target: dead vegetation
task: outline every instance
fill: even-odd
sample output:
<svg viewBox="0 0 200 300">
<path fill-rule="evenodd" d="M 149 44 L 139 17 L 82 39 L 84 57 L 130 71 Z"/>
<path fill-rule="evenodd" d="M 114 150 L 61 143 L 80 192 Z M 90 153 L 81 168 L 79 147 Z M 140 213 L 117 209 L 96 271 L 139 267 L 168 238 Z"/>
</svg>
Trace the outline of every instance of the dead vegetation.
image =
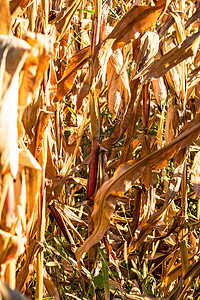
<svg viewBox="0 0 200 300">
<path fill-rule="evenodd" d="M 3 280 L 13 289 L 17 288 L 30 299 L 173 299 L 200 299 L 199 277 L 200 273 L 199 237 L 200 207 L 200 157 L 200 86 L 199 82 L 200 60 L 199 2 L 183 0 L 133 1 L 44 0 L 40 1 L 18 0 L 0 0 L 0 129 L 1 133 L 0 146 L 1 195 L 0 206 L 0 294 L 7 299 L 17 299 L 16 293 L 6 289 Z"/>
</svg>

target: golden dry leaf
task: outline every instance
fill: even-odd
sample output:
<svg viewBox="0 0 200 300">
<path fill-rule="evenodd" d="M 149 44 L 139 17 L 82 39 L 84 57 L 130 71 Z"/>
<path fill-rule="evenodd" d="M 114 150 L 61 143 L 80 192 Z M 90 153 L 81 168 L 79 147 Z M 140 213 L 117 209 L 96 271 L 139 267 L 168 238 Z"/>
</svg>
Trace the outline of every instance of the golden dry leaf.
<svg viewBox="0 0 200 300">
<path fill-rule="evenodd" d="M 108 97 L 108 107 L 113 119 L 118 115 L 120 110 L 123 113 L 126 108 L 128 101 L 130 97 L 130 89 L 129 84 L 128 75 L 124 67 L 123 66 L 123 58 L 122 54 L 120 50 L 115 50 L 112 54 L 108 62 L 107 67 L 107 71 Z"/>
<path fill-rule="evenodd" d="M 98 98 L 101 89 L 105 82 L 105 77 L 107 66 L 108 60 L 112 53 L 112 51 L 123 46 L 128 43 L 132 40 L 137 39 L 140 34 L 154 26 L 157 20 L 161 14 L 166 8 L 169 2 L 164 0 L 159 0 L 157 5 L 153 6 L 139 5 L 134 5 L 130 10 L 117 24 L 113 30 L 104 41 L 101 45 L 97 57 L 95 58 L 94 67 L 95 72 L 93 77 L 92 90 L 94 90 Z"/>
<path fill-rule="evenodd" d="M 49 126 L 50 114 L 51 113 L 44 111 L 41 110 L 39 115 L 38 120 L 36 127 L 35 134 L 35 148 L 34 155 L 35 157 L 39 156 L 39 155 L 43 148 L 43 142 L 46 138 L 45 137 L 45 133 L 47 132 L 48 124 Z"/>
<path fill-rule="evenodd" d="M 91 49 L 90 47 L 86 47 L 81 50 L 73 55 L 70 60 L 62 78 L 61 79 L 58 83 L 57 92 L 56 96 L 54 100 L 56 102 L 63 98 L 63 97 L 67 95 L 67 94 L 71 89 L 73 85 L 73 82 L 77 72 L 87 61 L 89 57 Z"/>
<path fill-rule="evenodd" d="M 50 64 L 50 71 L 49 88 L 49 98 L 50 104 L 52 104 L 57 92 L 57 85 L 58 83 L 56 74 L 55 67 L 53 63 L 53 61 L 51 61 Z"/>
<path fill-rule="evenodd" d="M 7 0 L 1 0 L 0 3 L 0 16 L 1 20 L 0 25 L 0 35 L 9 35 L 10 31 L 10 18 L 9 5 L 9 1 Z"/>
<path fill-rule="evenodd" d="M 196 140 L 200 132 L 200 125 L 199 121 L 200 117 L 198 114 L 198 118 L 187 124 L 187 129 L 183 128 L 183 132 L 175 139 L 170 143 L 162 148 L 147 156 L 141 159 L 136 163 L 134 161 L 130 161 L 120 166 L 115 172 L 113 177 L 106 181 L 102 186 L 97 192 L 94 202 L 94 207 L 92 215 L 92 218 L 94 226 L 94 230 L 92 234 L 84 243 L 82 247 L 78 248 L 75 254 L 80 268 L 80 260 L 83 254 L 91 247 L 95 244 L 99 242 L 102 238 L 105 232 L 109 228 L 110 219 L 115 209 L 116 201 L 116 197 L 112 197 L 115 195 L 121 194 L 130 189 L 133 184 L 142 174 L 146 166 L 152 166 L 152 169 L 156 165 L 161 164 L 164 160 L 169 159 L 177 152 L 195 140 Z M 158 218 L 155 216 L 156 220 Z"/>
<path fill-rule="evenodd" d="M 18 165 L 17 124 L 17 116 L 18 96 L 18 92 L 19 74 L 30 49 L 29 45 L 25 42 L 21 40 L 11 36 L 0 36 L 0 59 L 1 63 L 0 68 L 0 130 L 1 137 L 0 146 L 0 172 L 2 176 L 9 167 L 14 178 L 17 175 Z"/>
<path fill-rule="evenodd" d="M 29 136 L 30 140 L 32 140 L 34 136 L 33 128 L 35 127 L 37 119 L 40 103 L 39 98 L 34 104 L 34 102 L 30 104 L 30 105 L 25 108 L 22 118 L 23 125 L 25 129 L 27 135 Z"/>
<path fill-rule="evenodd" d="M 5 264 L 6 264 L 11 260 L 15 259 L 25 251 L 24 246 L 26 239 L 23 237 L 21 237 L 21 238 L 16 235 L 6 232 L 0 229 L 0 242 L 1 246 L 0 259 L 0 266 L 1 264 L 0 274 L 3 270 L 2 265 Z M 2 275 L 1 273 L 0 276 Z"/>
<path fill-rule="evenodd" d="M 113 49 L 119 48 L 133 40 L 137 38 L 139 34 L 140 34 L 154 26 L 161 14 L 165 10 L 168 5 L 170 1 L 159 0 L 155 6 L 139 5 L 134 5 L 128 12 L 120 21 L 106 39 L 114 39 Z"/>
<path fill-rule="evenodd" d="M 10 12 L 12 16 L 12 18 L 16 17 L 21 16 L 27 7 L 31 2 L 30 0 L 10 0 Z"/>
<path fill-rule="evenodd" d="M 31 230 L 37 217 L 37 207 L 38 199 L 40 195 L 41 178 L 42 174 L 41 171 L 42 171 L 41 167 L 33 156 L 30 152 L 30 151 L 25 148 L 19 150 L 19 163 L 22 168 L 24 168 L 25 172 L 26 196 L 26 217 L 27 221 L 26 228 L 26 234 L 30 233 Z"/>
<path fill-rule="evenodd" d="M 185 30 L 183 26 L 181 18 L 178 13 L 172 12 L 171 13 L 171 14 L 175 21 L 176 35 L 178 44 L 180 45 L 185 39 Z M 185 63 L 184 61 L 180 63 L 180 83 L 181 81 L 180 90 L 180 94 L 179 98 L 184 102 L 185 102 L 186 88 L 186 67 Z"/>
<path fill-rule="evenodd" d="M 163 110 L 164 108 L 167 97 L 167 89 L 164 82 L 163 77 L 159 77 L 159 78 L 152 80 L 152 87 L 154 94 L 155 98 L 160 109 Z"/>
<path fill-rule="evenodd" d="M 132 85 L 131 87 L 132 93 L 130 102 L 129 102 L 126 110 L 124 115 L 123 115 L 119 124 L 118 123 L 110 137 L 101 144 L 101 146 L 107 149 L 108 149 L 114 145 L 123 135 L 126 131 L 127 129 L 133 121 L 137 113 L 137 109 L 139 100 L 139 96 L 141 91 L 141 88 L 138 88 L 139 80 L 134 80 L 133 82 L 132 80 Z"/>
<path fill-rule="evenodd" d="M 5 232 L 2 231 L 1 236 L 2 240 L 2 247 L 0 255 L 4 256 L 4 261 L 1 261 L 0 264 L 3 264 L 11 259 L 18 258 L 16 257 L 24 252 L 24 246 L 26 242 L 26 237 L 30 231 L 33 225 L 34 220 L 37 216 L 36 211 L 38 198 L 40 194 L 41 176 L 41 168 L 35 159 L 26 148 L 19 150 L 19 167 L 16 178 L 15 182 L 9 185 L 7 198 L 5 200 L 5 204 L 2 213 L 0 221 L 1 225 L 1 229 L 5 230 Z M 8 231 L 12 231 L 9 234 Z"/>
<path fill-rule="evenodd" d="M 50 180 L 52 180 L 54 181 L 58 172 L 57 167 L 58 167 L 57 164 L 55 166 L 55 161 L 54 157 L 56 156 L 55 150 L 57 146 L 55 140 L 52 138 L 51 133 L 51 128 L 52 124 L 51 123 L 51 119 L 50 121 L 49 128 L 47 138 L 47 160 L 45 172 L 45 177 Z"/>
<path fill-rule="evenodd" d="M 137 60 L 137 69 L 136 74 L 142 71 L 145 66 L 145 68 L 148 66 L 154 61 L 156 55 L 157 55 L 159 48 L 159 38 L 158 34 L 154 32 L 148 31 L 143 35 L 141 39 L 140 50 Z"/>
<path fill-rule="evenodd" d="M 71 6 L 62 8 L 62 9 L 57 17 L 55 21 L 55 24 L 57 32 L 57 41 L 60 41 L 64 36 L 70 25 L 71 20 L 80 4 L 81 4 L 82 0 L 77 0 L 79 1 L 73 0 L 71 4 Z"/>
<path fill-rule="evenodd" d="M 53 45 L 50 37 L 40 34 L 35 34 L 32 32 L 28 32 L 24 37 L 27 43 L 31 46 L 31 50 L 27 58 L 24 66 L 22 71 L 20 75 L 19 101 L 19 110 L 22 115 L 22 113 L 24 108 L 29 104 L 30 104 L 33 98 L 37 97 L 40 85 L 44 75 L 45 70 L 49 67 L 50 60 L 53 52 Z"/>
<path fill-rule="evenodd" d="M 158 78 L 164 75 L 172 68 L 186 59 L 191 56 L 195 56 L 199 47 L 200 37 L 200 32 L 196 32 L 198 33 L 195 33 L 191 36 L 185 39 L 184 42 L 167 53 L 159 59 L 155 60 L 147 69 L 135 76 L 135 78 L 145 74 L 146 73 L 144 80 L 144 82 L 146 82 L 151 78 Z"/>
<path fill-rule="evenodd" d="M 167 82 L 173 95 L 175 96 L 175 95 L 179 97 L 180 93 L 181 83 L 181 70 L 179 65 L 176 65 L 176 66 L 170 69 L 165 75 Z M 162 48 L 163 54 L 165 54 L 176 47 L 176 46 L 172 40 L 171 37 L 170 39 L 164 42 Z"/>
<path fill-rule="evenodd" d="M 195 192 L 198 197 L 200 197 L 200 152 L 198 152 L 195 156 L 193 164 L 191 170 L 191 183 L 193 184 Z"/>
<path fill-rule="evenodd" d="M 167 144 L 173 140 L 178 134 L 178 124 L 179 120 L 178 111 L 176 106 L 173 102 L 173 100 L 172 99 L 169 103 L 169 105 L 166 116 L 165 136 L 165 140 Z"/>
<path fill-rule="evenodd" d="M 71 241 L 72 242 L 73 240 L 73 245 L 75 245 L 75 242 L 69 232 L 68 226 L 74 234 L 81 244 L 83 244 L 83 239 L 79 232 L 78 232 L 73 224 L 74 222 L 76 225 L 79 224 L 86 225 L 86 223 L 77 217 L 68 207 L 61 204 L 57 201 L 56 200 L 52 200 L 49 205 L 49 207 L 55 219 L 56 219 L 59 226 L 67 240 Z"/>
<path fill-rule="evenodd" d="M 28 275 L 29 275 L 30 264 L 31 264 L 34 257 L 42 247 L 42 244 L 37 241 L 34 239 L 33 238 L 30 242 L 30 243 L 26 250 L 26 259 L 24 264 L 17 274 L 16 283 L 16 287 L 20 292 L 27 280 Z"/>
</svg>

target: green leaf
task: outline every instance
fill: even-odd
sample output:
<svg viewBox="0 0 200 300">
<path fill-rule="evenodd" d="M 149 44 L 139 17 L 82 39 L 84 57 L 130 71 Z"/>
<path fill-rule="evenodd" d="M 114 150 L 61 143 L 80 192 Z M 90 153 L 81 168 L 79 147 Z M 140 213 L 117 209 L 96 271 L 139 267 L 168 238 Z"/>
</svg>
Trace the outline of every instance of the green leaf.
<svg viewBox="0 0 200 300">
<path fill-rule="evenodd" d="M 65 103 L 71 113 L 74 115 L 75 119 L 77 119 L 77 115 L 71 106 L 66 102 Z"/>
<path fill-rule="evenodd" d="M 96 12 L 93 10 L 79 9 L 76 10 L 78 11 L 82 11 L 86 13 L 94 14 Z"/>
<path fill-rule="evenodd" d="M 102 274 L 100 272 L 98 275 L 93 278 L 94 283 L 97 287 L 98 288 L 101 290 L 102 288 L 103 290 L 104 284 L 104 279 Z"/>
<path fill-rule="evenodd" d="M 105 253 L 104 252 L 102 249 L 99 249 L 102 259 L 102 269 L 104 286 L 105 294 L 105 299 L 108 300 L 110 299 L 110 295 L 109 282 L 109 272 L 108 265 Z"/>
</svg>

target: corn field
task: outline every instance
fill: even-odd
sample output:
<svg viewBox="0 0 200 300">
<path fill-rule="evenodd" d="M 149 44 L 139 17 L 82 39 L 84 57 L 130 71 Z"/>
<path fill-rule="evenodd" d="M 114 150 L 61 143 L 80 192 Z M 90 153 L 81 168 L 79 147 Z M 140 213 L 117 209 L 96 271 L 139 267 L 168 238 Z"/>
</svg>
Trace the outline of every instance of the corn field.
<svg viewBox="0 0 200 300">
<path fill-rule="evenodd" d="M 169 300 L 200 299 L 200 146 L 200 2 L 191 0 L 43 0 L 0 0 L 0 206 L 0 299 L 8 300 L 25 299 L 56 299 L 137 300 L 164 299 Z"/>
</svg>

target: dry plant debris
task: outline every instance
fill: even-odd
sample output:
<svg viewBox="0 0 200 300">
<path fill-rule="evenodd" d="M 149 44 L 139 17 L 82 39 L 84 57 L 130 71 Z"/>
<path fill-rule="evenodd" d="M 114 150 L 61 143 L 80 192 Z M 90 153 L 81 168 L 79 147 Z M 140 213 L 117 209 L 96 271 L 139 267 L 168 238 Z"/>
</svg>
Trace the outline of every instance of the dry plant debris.
<svg viewBox="0 0 200 300">
<path fill-rule="evenodd" d="M 200 203 L 200 80 L 200 33 L 199 29 L 200 1 L 184 0 L 148 0 L 124 1 L 96 0 L 92 1 L 70 0 L 0 0 L 0 194 L 0 299 L 107 299 L 177 299 L 200 299 L 200 249 L 199 245 Z"/>
</svg>

